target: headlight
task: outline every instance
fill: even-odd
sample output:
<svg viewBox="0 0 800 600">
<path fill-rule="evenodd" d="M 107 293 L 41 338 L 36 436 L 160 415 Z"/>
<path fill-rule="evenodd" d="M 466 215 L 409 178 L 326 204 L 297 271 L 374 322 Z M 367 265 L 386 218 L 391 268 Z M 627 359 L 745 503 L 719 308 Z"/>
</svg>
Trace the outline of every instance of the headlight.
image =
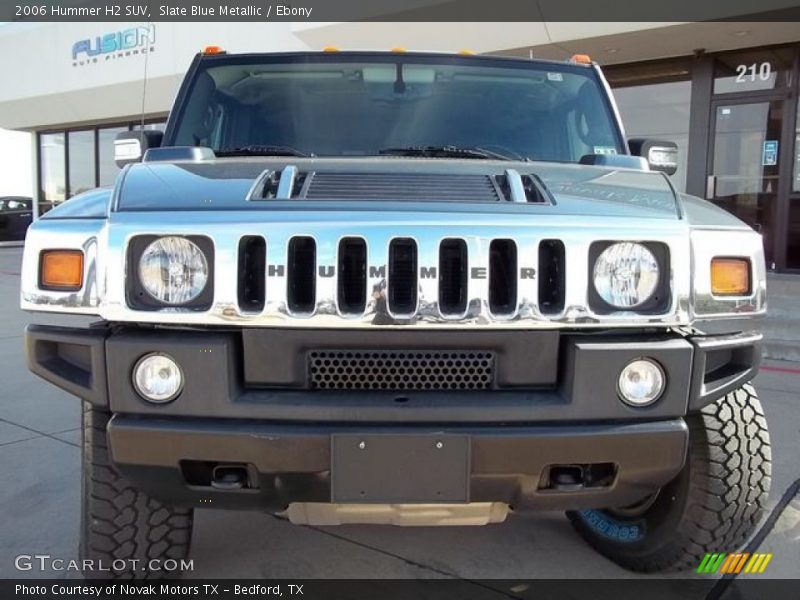
<svg viewBox="0 0 800 600">
<path fill-rule="evenodd" d="M 608 246 L 595 261 L 593 272 L 594 286 L 600 298 L 608 304 L 620 309 L 633 308 L 646 302 L 653 294 L 659 284 L 659 265 L 653 253 L 644 245 L 631 242 L 620 242 Z"/>
<path fill-rule="evenodd" d="M 205 288 L 209 273 L 207 260 L 204 254 L 196 244 L 186 238 L 175 236 L 167 236 L 155 240 L 146 247 L 140 258 L 138 271 L 140 283 L 147 293 L 158 301 L 173 305 L 180 305 L 190 302 L 199 296 Z"/>
<path fill-rule="evenodd" d="M 169 356 L 162 354 L 150 354 L 141 358 L 134 368 L 133 381 L 136 391 L 145 399 L 154 403 L 165 403 L 171 401 L 179 395 L 183 387 L 183 374 L 178 364 Z"/>
</svg>

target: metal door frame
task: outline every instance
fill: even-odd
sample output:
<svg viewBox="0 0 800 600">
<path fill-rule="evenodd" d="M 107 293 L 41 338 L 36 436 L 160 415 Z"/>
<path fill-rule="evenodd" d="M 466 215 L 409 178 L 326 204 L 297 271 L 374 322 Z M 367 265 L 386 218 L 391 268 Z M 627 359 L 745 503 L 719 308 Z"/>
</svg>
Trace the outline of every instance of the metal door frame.
<svg viewBox="0 0 800 600">
<path fill-rule="evenodd" d="M 786 160 L 786 149 L 792 145 L 787 131 L 787 123 L 793 125 L 790 112 L 792 102 L 789 90 L 766 90 L 770 93 L 759 92 L 727 94 L 712 97 L 709 113 L 709 123 L 708 150 L 706 154 L 706 183 L 714 173 L 714 150 L 717 134 L 717 110 L 723 106 L 740 106 L 744 104 L 757 104 L 767 102 L 782 102 L 782 120 L 778 151 L 778 188 L 775 192 L 775 201 L 771 207 L 773 228 L 772 235 L 772 254 L 775 268 L 782 269 L 786 264 L 786 238 L 788 230 L 786 219 L 780 219 L 779 215 L 788 215 L 789 205 L 788 192 L 792 176 L 786 177 L 786 169 L 791 170 L 791 156 Z M 710 201 L 714 199 L 709 197 L 707 184 L 703 197 Z M 769 269 L 774 265 L 768 264 Z"/>
<path fill-rule="evenodd" d="M 717 110 L 720 106 L 733 106 L 775 101 L 782 102 L 782 119 L 778 159 L 779 171 L 778 184 L 772 217 L 774 225 L 772 254 L 774 263 L 766 266 L 771 269 L 786 270 L 786 264 L 788 240 L 788 223 L 790 196 L 799 196 L 791 192 L 794 151 L 795 124 L 797 113 L 797 100 L 798 78 L 800 74 L 800 48 L 796 48 L 791 75 L 791 84 L 788 88 L 715 94 L 710 95 L 708 114 L 708 129 L 705 170 L 705 182 L 713 174 L 714 150 L 717 124 L 716 120 Z M 709 200 L 707 190 L 707 185 L 702 196 Z M 713 74 L 711 83 L 713 87 Z"/>
</svg>

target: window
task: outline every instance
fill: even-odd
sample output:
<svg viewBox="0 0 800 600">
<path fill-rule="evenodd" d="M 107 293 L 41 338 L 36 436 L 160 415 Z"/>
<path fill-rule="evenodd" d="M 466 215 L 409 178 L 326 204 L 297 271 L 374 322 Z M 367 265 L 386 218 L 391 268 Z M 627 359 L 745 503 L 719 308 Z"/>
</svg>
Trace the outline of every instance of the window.
<svg viewBox="0 0 800 600">
<path fill-rule="evenodd" d="M 71 131 L 67 133 L 69 164 L 69 197 L 96 187 L 95 158 L 95 130 L 83 130 L 81 131 Z"/>
<path fill-rule="evenodd" d="M 39 133 L 38 157 L 40 178 L 38 206 L 39 214 L 43 214 L 56 204 L 82 192 L 101 186 L 113 184 L 119 170 L 113 158 L 113 142 L 118 133 L 135 129 L 141 129 L 141 121 L 91 128 Z M 164 130 L 166 123 L 163 117 L 146 121 L 144 125 L 145 129 Z"/>
<path fill-rule="evenodd" d="M 273 62 L 267 57 L 216 59 L 196 75 L 176 127 L 175 138 L 166 142 L 178 145 L 206 145 L 221 154 L 251 145 L 277 145 L 320 156 L 371 156 L 419 146 L 454 146 L 483 149 L 512 157 L 548 161 L 578 162 L 584 154 L 617 153 L 623 149 L 608 107 L 593 70 L 568 64 L 512 63 L 445 57 L 426 59 L 409 56 L 385 58 L 371 57 L 367 63 L 355 56 L 341 62 L 289 61 Z"/>
<path fill-rule="evenodd" d="M 40 177 L 40 195 L 42 213 L 50 209 L 53 205 L 66 199 L 65 142 L 65 133 L 47 133 L 39 135 Z"/>
<path fill-rule="evenodd" d="M 798 104 L 794 139 L 794 152 L 792 178 L 792 190 L 796 193 L 800 193 L 800 101 Z"/>
<path fill-rule="evenodd" d="M 98 182 L 100 186 L 113 185 L 117 175 L 120 170 L 114 160 L 114 146 L 113 144 L 117 134 L 128 130 L 128 127 L 110 127 L 98 129 L 98 159 L 99 173 Z"/>
<path fill-rule="evenodd" d="M 166 128 L 166 121 L 159 121 L 155 122 L 146 122 L 142 128 L 141 122 L 136 123 L 132 126 L 132 130 L 136 131 L 144 129 L 145 130 L 154 130 L 163 132 Z"/>
<path fill-rule="evenodd" d="M 798 104 L 794 138 L 794 149 L 792 179 L 792 194 L 789 201 L 788 236 L 787 245 L 787 267 L 794 269 L 800 269 L 800 101 Z"/>
<path fill-rule="evenodd" d="M 689 61 L 681 60 L 661 63 L 648 63 L 626 66 L 609 67 L 606 72 L 613 91 L 628 138 L 649 138 L 675 142 L 678 147 L 678 171 L 670 177 L 678 191 L 685 192 L 687 167 L 691 89 Z"/>
<path fill-rule="evenodd" d="M 789 202 L 788 233 L 786 259 L 786 266 L 791 269 L 800 269 L 800 198 L 792 198 Z"/>
<path fill-rule="evenodd" d="M 790 48 L 778 48 L 776 49 L 755 49 L 718 56 L 715 61 L 714 80 L 714 94 L 778 89 L 788 87 L 791 82 L 791 76 L 794 51 Z"/>
</svg>

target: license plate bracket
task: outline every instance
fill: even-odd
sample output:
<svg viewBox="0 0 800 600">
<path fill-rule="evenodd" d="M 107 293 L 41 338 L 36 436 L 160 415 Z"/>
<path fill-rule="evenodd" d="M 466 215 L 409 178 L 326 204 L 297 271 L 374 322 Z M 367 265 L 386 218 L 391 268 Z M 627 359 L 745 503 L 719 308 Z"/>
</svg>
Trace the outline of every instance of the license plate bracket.
<svg viewBox="0 0 800 600">
<path fill-rule="evenodd" d="M 405 434 L 334 434 L 331 443 L 331 455 L 332 503 L 457 503 L 469 501 L 470 439 L 465 435 Z"/>
</svg>

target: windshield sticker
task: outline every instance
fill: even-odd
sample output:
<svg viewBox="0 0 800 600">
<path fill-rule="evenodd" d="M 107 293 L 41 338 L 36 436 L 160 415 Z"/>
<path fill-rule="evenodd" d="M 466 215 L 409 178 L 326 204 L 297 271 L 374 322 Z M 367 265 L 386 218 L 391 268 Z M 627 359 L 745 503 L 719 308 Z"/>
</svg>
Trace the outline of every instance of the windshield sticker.
<svg viewBox="0 0 800 600">
<path fill-rule="evenodd" d="M 594 146 L 593 153 L 597 155 L 613 155 L 617 154 L 616 148 L 612 146 Z"/>
<path fill-rule="evenodd" d="M 548 72 L 547 75 L 547 79 L 550 81 L 559 81 L 557 82 L 563 81 L 563 76 L 561 73 L 555 72 Z"/>
</svg>

